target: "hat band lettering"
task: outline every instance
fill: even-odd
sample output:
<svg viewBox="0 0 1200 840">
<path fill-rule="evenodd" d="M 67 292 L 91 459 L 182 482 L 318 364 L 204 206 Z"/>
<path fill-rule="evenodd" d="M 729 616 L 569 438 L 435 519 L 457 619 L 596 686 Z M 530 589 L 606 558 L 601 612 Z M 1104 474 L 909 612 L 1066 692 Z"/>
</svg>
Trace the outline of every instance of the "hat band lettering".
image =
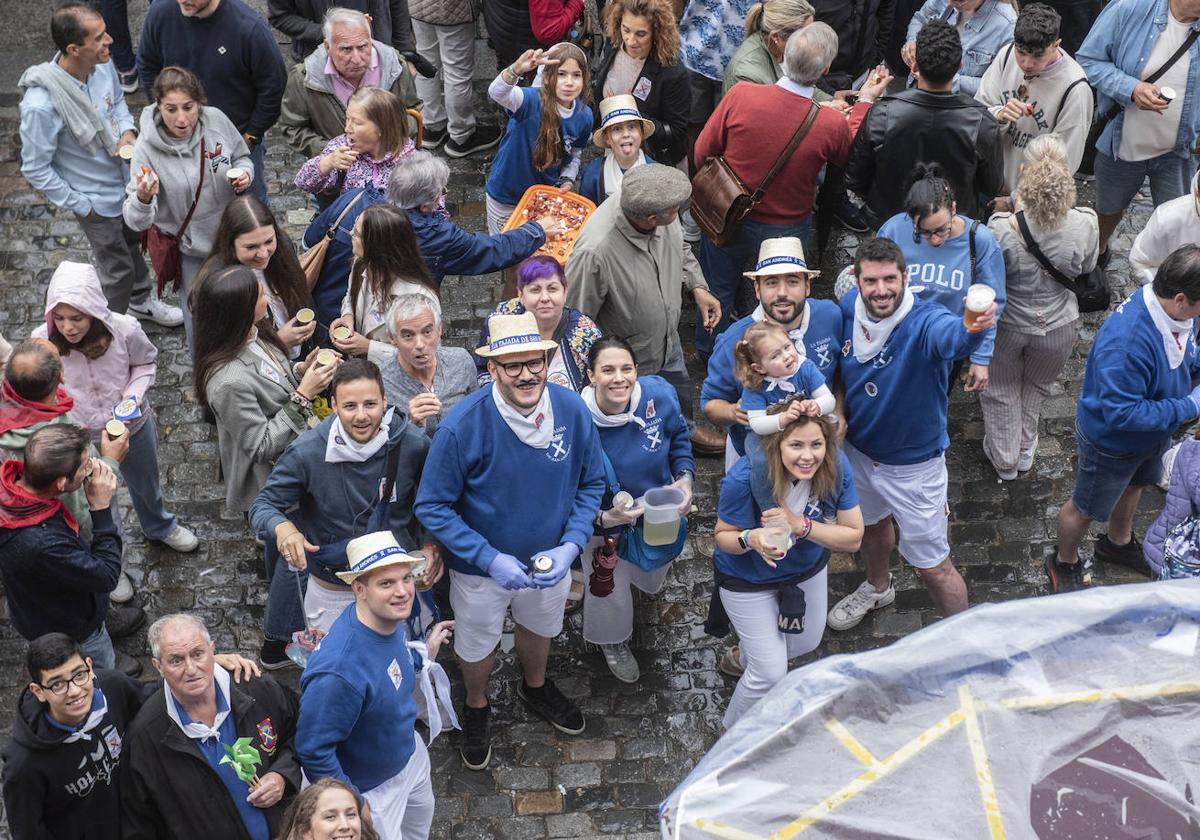
<svg viewBox="0 0 1200 840">
<path fill-rule="evenodd" d="M 604 114 L 602 121 L 602 127 L 606 125 L 616 117 L 627 116 L 633 117 L 638 119 L 642 118 L 639 111 L 630 109 L 617 109 Z"/>
<path fill-rule="evenodd" d="M 377 562 L 392 555 L 404 553 L 400 547 L 396 546 L 390 546 L 379 550 L 363 558 L 352 566 L 350 570 L 356 572 L 368 568 Z"/>
<path fill-rule="evenodd" d="M 489 346 L 491 350 L 513 345 L 537 343 L 542 340 L 539 334 L 521 334 L 497 339 L 490 342 Z"/>
<path fill-rule="evenodd" d="M 804 260 L 797 257 L 784 255 L 780 256 L 771 257 L 758 261 L 756 268 L 757 271 L 769 266 L 783 264 L 791 264 L 799 266 L 801 269 L 808 270 Z"/>
</svg>

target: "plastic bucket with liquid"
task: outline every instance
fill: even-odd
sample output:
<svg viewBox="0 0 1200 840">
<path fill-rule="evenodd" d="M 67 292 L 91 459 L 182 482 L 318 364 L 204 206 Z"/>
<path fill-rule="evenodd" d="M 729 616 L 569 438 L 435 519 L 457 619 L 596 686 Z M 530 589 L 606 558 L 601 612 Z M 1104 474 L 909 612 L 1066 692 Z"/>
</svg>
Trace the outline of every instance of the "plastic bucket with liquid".
<svg viewBox="0 0 1200 840">
<path fill-rule="evenodd" d="M 680 518 L 678 509 L 684 498 L 683 491 L 672 487 L 666 487 L 648 490 L 642 500 L 645 510 L 643 518 L 643 537 L 647 545 L 655 546 L 672 544 L 677 540 Z"/>
</svg>

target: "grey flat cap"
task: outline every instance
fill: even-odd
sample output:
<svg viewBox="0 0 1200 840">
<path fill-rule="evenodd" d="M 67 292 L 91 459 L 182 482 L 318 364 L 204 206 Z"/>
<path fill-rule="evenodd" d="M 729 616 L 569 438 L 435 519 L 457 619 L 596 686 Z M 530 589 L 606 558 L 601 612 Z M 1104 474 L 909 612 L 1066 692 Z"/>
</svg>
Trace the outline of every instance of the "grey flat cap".
<svg viewBox="0 0 1200 840">
<path fill-rule="evenodd" d="M 629 216 L 642 218 L 675 210 L 691 197 L 691 183 L 687 176 L 678 169 L 657 163 L 652 163 L 634 167 L 623 177 L 620 189 L 620 206 L 622 211 Z"/>
</svg>

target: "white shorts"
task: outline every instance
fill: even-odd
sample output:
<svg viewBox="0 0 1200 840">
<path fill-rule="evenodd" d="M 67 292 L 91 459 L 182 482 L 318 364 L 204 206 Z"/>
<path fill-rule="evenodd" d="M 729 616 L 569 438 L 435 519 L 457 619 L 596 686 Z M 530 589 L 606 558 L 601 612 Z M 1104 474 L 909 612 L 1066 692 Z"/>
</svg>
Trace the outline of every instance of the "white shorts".
<svg viewBox="0 0 1200 840">
<path fill-rule="evenodd" d="M 430 775 L 431 764 L 428 752 L 419 732 L 414 734 L 414 751 L 404 769 L 398 774 L 363 794 L 370 806 L 374 827 L 382 840 L 426 840 L 429 835 L 435 804 Z"/>
<path fill-rule="evenodd" d="M 846 442 L 843 449 L 852 467 L 861 510 L 866 525 L 873 525 L 890 516 L 895 518 L 899 532 L 899 552 L 911 566 L 920 569 L 934 568 L 951 555 L 948 540 L 947 475 L 944 454 L 916 464 L 904 465 L 888 465 L 875 462 Z"/>
<path fill-rule="evenodd" d="M 561 633 L 565 606 L 571 583 L 571 575 L 567 575 L 553 587 L 544 589 L 534 588 L 512 591 L 503 588 L 490 577 L 464 574 L 450 569 L 450 599 L 455 616 L 454 647 L 457 656 L 467 662 L 479 662 L 488 657 L 500 642 L 506 610 L 511 609 L 514 622 L 538 636 L 552 638 Z"/>
<path fill-rule="evenodd" d="M 304 603 L 304 608 L 307 625 L 318 628 L 327 633 L 345 608 L 355 603 L 353 591 L 349 589 L 336 591 L 324 588 L 310 579 L 306 588 Z"/>
</svg>

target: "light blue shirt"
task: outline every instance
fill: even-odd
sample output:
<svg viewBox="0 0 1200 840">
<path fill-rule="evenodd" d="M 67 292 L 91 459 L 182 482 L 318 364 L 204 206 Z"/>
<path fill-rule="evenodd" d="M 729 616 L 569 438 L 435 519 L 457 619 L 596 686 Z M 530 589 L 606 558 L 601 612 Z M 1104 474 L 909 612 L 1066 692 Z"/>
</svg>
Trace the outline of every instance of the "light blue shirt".
<svg viewBox="0 0 1200 840">
<path fill-rule="evenodd" d="M 1075 57 L 1086 73 L 1090 83 L 1098 91 L 1097 115 L 1106 112 L 1115 104 L 1130 107 L 1134 88 L 1148 70 L 1158 70 L 1145 65 L 1154 44 L 1166 29 L 1169 10 L 1169 0 L 1115 0 L 1101 12 Z M 1186 89 L 1182 94 L 1182 110 L 1174 154 L 1186 158 L 1200 130 L 1200 111 L 1195 102 L 1200 76 L 1200 39 L 1189 50 L 1190 61 Z M 1106 128 L 1095 146 L 1099 151 L 1114 158 L 1120 147 L 1124 115 L 1122 111 Z M 1200 20 L 1191 24 L 1192 29 L 1200 28 Z"/>
<path fill-rule="evenodd" d="M 1000 0 L 985 0 L 975 14 L 958 27 L 959 12 L 949 5 L 948 0 L 927 0 L 910 20 L 906 41 L 915 41 L 917 34 L 927 21 L 942 19 L 959 29 L 962 47 L 962 66 L 955 78 L 954 91 L 967 93 L 973 96 L 977 93 L 983 74 L 1002 47 L 1012 42 L 1016 15 L 1011 6 Z"/>
<path fill-rule="evenodd" d="M 54 107 L 49 93 L 41 87 L 29 87 L 20 102 L 21 172 L 31 185 L 42 192 L 56 206 L 84 216 L 93 211 L 98 215 L 111 218 L 121 216 L 129 167 L 120 159 L 97 149 L 81 147 Z M 114 64 L 110 61 L 96 66 L 85 83 L 78 83 L 116 138 L 136 125 L 125 101 Z"/>
</svg>

